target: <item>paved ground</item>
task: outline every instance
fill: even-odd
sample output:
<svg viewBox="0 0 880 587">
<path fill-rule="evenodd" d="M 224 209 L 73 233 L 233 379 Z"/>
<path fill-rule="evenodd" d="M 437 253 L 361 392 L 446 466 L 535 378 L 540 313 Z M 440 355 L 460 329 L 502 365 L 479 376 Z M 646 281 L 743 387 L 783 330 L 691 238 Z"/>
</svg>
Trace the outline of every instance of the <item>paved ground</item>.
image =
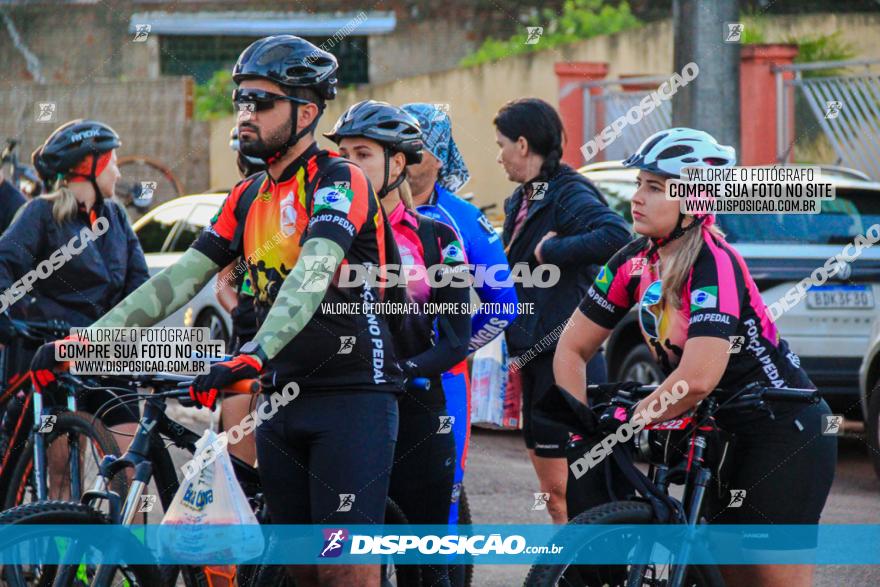
<svg viewBox="0 0 880 587">
<path fill-rule="evenodd" d="M 538 491 L 535 477 L 519 433 L 474 430 L 472 438 L 466 482 L 474 523 L 507 523 L 511 524 L 548 523 L 549 517 L 545 511 L 531 511 L 534 492 Z M 839 463 L 832 491 L 822 519 L 823 523 L 880 523 L 880 483 L 875 476 L 864 445 L 860 440 L 845 438 L 840 444 Z M 858 566 L 823 566 L 818 568 L 815 587 L 872 587 L 880 585 L 880 567 Z M 529 567 L 517 565 L 481 565 L 476 567 L 475 584 L 480 587 L 509 587 L 522 584 Z"/>
</svg>

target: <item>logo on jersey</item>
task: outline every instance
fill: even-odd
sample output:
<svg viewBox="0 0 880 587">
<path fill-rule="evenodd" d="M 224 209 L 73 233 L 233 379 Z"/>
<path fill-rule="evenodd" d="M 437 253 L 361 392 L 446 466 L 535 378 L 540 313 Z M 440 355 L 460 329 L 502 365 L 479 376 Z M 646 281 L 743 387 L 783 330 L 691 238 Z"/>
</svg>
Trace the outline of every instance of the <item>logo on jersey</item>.
<svg viewBox="0 0 880 587">
<path fill-rule="evenodd" d="M 415 258 L 412 253 L 412 252 L 408 247 L 401 243 L 398 243 L 398 247 L 401 259 L 402 265 L 407 266 L 413 266 L 415 263 Z"/>
<path fill-rule="evenodd" d="M 465 261 L 463 248 L 457 239 L 446 246 L 442 251 L 442 262 L 446 264 L 451 263 L 462 263 Z"/>
<path fill-rule="evenodd" d="M 297 212 L 295 208 L 295 199 L 292 189 L 280 203 L 280 231 L 287 237 L 292 236 L 296 231 Z"/>
<path fill-rule="evenodd" d="M 691 292 L 691 312 L 697 311 L 703 309 L 707 309 L 716 308 L 718 304 L 717 296 L 718 294 L 718 290 L 717 286 L 709 286 L 707 287 L 699 288 Z"/>
<path fill-rule="evenodd" d="M 483 229 L 490 235 L 496 235 L 495 230 L 491 223 L 485 215 L 479 215 L 478 222 Z"/>
<path fill-rule="evenodd" d="M 351 208 L 353 197 L 353 193 L 350 189 L 341 186 L 337 187 L 328 187 L 319 189 L 315 194 L 315 199 L 314 214 L 326 210 L 335 210 L 347 214 Z"/>
<path fill-rule="evenodd" d="M 607 294 L 609 290 L 611 283 L 613 279 L 611 272 L 608 268 L 607 265 L 603 265 L 598 274 L 595 280 L 594 285 L 605 294 Z"/>
</svg>

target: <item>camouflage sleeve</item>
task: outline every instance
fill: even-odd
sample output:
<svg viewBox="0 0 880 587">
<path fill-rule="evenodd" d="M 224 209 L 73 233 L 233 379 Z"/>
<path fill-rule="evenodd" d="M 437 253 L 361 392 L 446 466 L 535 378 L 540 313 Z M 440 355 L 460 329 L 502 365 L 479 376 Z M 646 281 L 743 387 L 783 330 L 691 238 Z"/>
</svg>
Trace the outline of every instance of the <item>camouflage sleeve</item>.
<svg viewBox="0 0 880 587">
<path fill-rule="evenodd" d="M 316 237 L 307 240 L 304 244 L 295 266 L 285 279 L 261 327 L 253 339 L 263 350 L 270 359 L 274 357 L 305 328 L 318 308 L 326 293 L 333 276 L 344 257 L 344 250 L 336 243 L 326 238 Z"/>
<path fill-rule="evenodd" d="M 179 260 L 148 280 L 125 298 L 110 311 L 92 325 L 92 327 L 148 327 L 154 325 L 172 314 L 194 297 L 219 269 L 219 266 L 204 254 L 193 248 L 189 248 L 182 255 Z"/>
</svg>

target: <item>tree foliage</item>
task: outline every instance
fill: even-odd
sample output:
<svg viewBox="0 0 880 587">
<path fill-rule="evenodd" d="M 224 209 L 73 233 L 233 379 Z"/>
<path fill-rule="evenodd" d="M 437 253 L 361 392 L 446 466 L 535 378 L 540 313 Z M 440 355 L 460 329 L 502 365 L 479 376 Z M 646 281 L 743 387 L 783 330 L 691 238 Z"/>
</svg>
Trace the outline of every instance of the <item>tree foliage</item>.
<svg viewBox="0 0 880 587">
<path fill-rule="evenodd" d="M 477 51 L 466 57 L 459 64 L 463 66 L 470 66 L 492 61 L 518 54 L 546 49 L 602 35 L 611 34 L 640 26 L 642 22 L 632 14 L 628 2 L 624 1 L 617 5 L 610 5 L 600 0 L 566 0 L 560 13 L 545 8 L 527 20 L 519 32 L 505 40 L 490 38 L 486 39 Z M 543 32 L 537 43 L 527 44 L 528 35 L 527 27 L 543 27 Z"/>
<path fill-rule="evenodd" d="M 234 87 L 231 72 L 227 70 L 217 70 L 207 82 L 195 85 L 195 119 L 200 120 L 210 120 L 230 115 L 234 112 L 231 98 Z"/>
</svg>

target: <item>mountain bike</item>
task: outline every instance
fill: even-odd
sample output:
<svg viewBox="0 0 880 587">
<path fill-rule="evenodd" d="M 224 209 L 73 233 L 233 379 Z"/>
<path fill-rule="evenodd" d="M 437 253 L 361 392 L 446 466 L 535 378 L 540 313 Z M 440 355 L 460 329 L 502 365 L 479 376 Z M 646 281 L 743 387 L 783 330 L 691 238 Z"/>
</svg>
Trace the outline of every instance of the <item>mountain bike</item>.
<svg viewBox="0 0 880 587">
<path fill-rule="evenodd" d="M 9 178 L 10 182 L 23 194 L 29 199 L 42 194 L 44 190 L 44 186 L 36 171 L 32 166 L 20 163 L 16 151 L 18 144 L 17 139 L 7 138 L 6 145 L 0 153 L 0 167 L 7 165 L 11 165 L 11 174 Z"/>
<path fill-rule="evenodd" d="M 691 414 L 648 425 L 635 439 L 635 449 L 650 463 L 647 476 L 636 468 L 628 451 L 622 444 L 616 444 L 610 457 L 635 490 L 634 498 L 602 504 L 587 510 L 568 522 L 569 527 L 586 524 L 613 524 L 633 527 L 627 541 L 636 562 L 663 559 L 667 564 L 586 565 L 573 563 L 576 554 L 602 551 L 602 538 L 581 546 L 565 560 L 545 558 L 532 566 L 524 584 L 529 587 L 570 586 L 592 587 L 606 585 L 681 587 L 724 586 L 718 566 L 676 564 L 676 560 L 686 559 L 691 551 L 700 553 L 703 546 L 686 542 L 680 548 L 656 543 L 641 537 L 636 526 L 648 524 L 702 524 L 708 486 L 718 475 L 723 453 L 722 440 L 713 415 L 728 410 L 755 409 L 774 413 L 767 402 L 818 403 L 821 399 L 817 390 L 766 387 L 759 384 L 751 384 L 737 391 L 717 390 L 700 402 Z M 631 407 L 654 391 L 657 386 L 642 386 L 637 383 L 612 383 L 588 386 L 590 397 L 610 398 L 609 402 L 581 408 L 599 414 L 610 406 Z M 570 443 L 568 448 L 575 454 L 584 454 L 601 439 L 590 422 L 580 416 L 583 427 Z M 683 499 L 679 500 L 669 495 L 670 485 L 684 486 Z M 578 401 L 569 396 L 568 403 Z"/>
<path fill-rule="evenodd" d="M 100 466 L 100 472 L 93 488 L 84 493 L 80 503 L 52 501 L 23 505 L 0 514 L 0 526 L 7 524 L 32 525 L 133 524 L 144 494 L 151 481 L 155 482 L 159 502 L 164 510 L 168 509 L 179 487 L 177 471 L 168 447 L 175 446 L 193 455 L 200 435 L 171 419 L 166 412 L 166 400 L 174 399 L 184 406 L 194 406 L 187 389 L 193 378 L 173 373 L 128 376 L 130 386 L 151 390 L 119 401 L 145 400 L 144 406 L 137 430 L 131 444 L 121 457 L 106 456 Z M 209 585 L 204 568 L 196 566 L 114 565 L 87 566 L 73 565 L 41 565 L 31 577 L 26 576 L 21 565 L 7 565 L 7 572 L 12 586 L 41 585 L 68 586 L 78 580 L 97 586 L 124 584 L 144 587 L 175 586 L 179 576 L 188 587 Z M 269 522 L 262 494 L 257 469 L 230 455 L 236 477 L 261 523 Z M 240 587 L 263 585 L 293 586 L 293 581 L 286 577 L 283 565 L 243 565 L 238 567 L 238 583 Z M 383 585 L 416 586 L 421 582 L 418 566 L 394 566 L 390 560 L 382 565 Z M 128 493 L 124 498 L 107 485 L 107 480 L 115 477 L 127 467 L 136 471 Z M 392 501 L 387 500 L 385 524 L 407 524 L 405 516 Z M 260 389 L 255 379 L 241 382 L 223 393 L 255 393 Z M 61 373 L 58 379 L 86 389 L 92 385 L 70 373 Z M 100 551 L 102 545 L 84 545 L 96 549 Z M 0 543 L 0 552 L 10 547 Z M 123 388 L 118 390 L 131 394 L 131 389 Z"/>
<path fill-rule="evenodd" d="M 3 350 L 4 390 L 0 398 L 4 405 L 3 459 L 0 465 L 0 487 L 3 497 L 3 510 L 30 501 L 43 501 L 51 497 L 78 500 L 97 475 L 99 464 L 104 455 L 121 453 L 110 431 L 90 414 L 77 410 L 77 388 L 63 385 L 42 391 L 33 391 L 27 369 L 19 363 L 26 362 L 32 350 L 45 343 L 66 336 L 70 327 L 61 321 L 33 322 L 12 320 L 17 333 L 15 341 Z M 125 479 L 113 479 L 113 488 L 122 494 L 126 491 Z"/>
</svg>

